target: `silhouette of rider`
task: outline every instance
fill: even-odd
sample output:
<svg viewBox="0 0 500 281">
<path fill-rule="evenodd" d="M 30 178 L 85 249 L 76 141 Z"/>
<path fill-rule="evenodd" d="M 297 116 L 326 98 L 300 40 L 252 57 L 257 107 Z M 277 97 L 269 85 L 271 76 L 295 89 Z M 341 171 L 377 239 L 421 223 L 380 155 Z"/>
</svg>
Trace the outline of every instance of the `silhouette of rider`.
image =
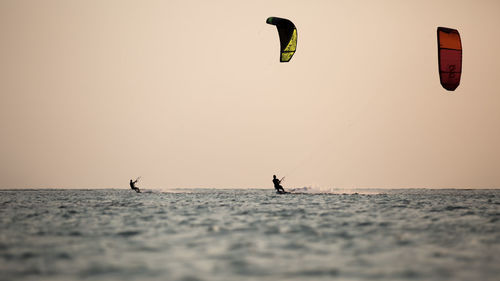
<svg viewBox="0 0 500 281">
<path fill-rule="evenodd" d="M 141 192 L 139 188 L 134 185 L 138 182 L 138 180 L 137 178 L 134 182 L 131 178 L 130 183 L 130 185 L 131 189 L 135 190 L 138 194 L 139 193 Z"/>
<path fill-rule="evenodd" d="M 283 187 L 281 185 L 281 180 L 277 179 L 275 174 L 274 176 L 273 174 L 273 181 L 272 179 L 274 186 L 274 187 L 278 193 L 285 193 L 285 191 Z"/>
</svg>

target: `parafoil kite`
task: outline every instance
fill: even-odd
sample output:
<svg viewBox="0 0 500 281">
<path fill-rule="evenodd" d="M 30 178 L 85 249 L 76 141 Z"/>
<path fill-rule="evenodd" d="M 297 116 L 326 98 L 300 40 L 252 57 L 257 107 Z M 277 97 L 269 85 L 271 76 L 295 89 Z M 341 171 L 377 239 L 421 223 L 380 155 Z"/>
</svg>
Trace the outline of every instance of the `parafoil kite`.
<svg viewBox="0 0 500 281">
<path fill-rule="evenodd" d="M 276 26 L 279 34 L 280 42 L 280 62 L 286 62 L 290 61 L 296 50 L 297 42 L 297 30 L 294 24 L 290 20 L 282 18 L 274 17 L 270 17 L 266 19 L 266 23 Z"/>
<path fill-rule="evenodd" d="M 439 72 L 441 85 L 448 91 L 454 91 L 459 86 L 462 69 L 462 46 L 459 32 L 454 29 L 442 27 L 438 27 L 437 32 L 438 47 L 439 67 Z"/>
</svg>

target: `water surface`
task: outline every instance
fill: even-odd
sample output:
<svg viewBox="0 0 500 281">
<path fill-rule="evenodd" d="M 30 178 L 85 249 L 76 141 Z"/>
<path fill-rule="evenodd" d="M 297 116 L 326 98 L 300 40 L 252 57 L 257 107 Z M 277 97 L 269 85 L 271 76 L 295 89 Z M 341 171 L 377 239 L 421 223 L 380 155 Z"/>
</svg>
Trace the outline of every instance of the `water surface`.
<svg viewBox="0 0 500 281">
<path fill-rule="evenodd" d="M 303 194 L 277 195 L 271 190 L 181 190 L 174 192 L 153 192 L 138 194 L 130 190 L 21 190 L 0 191 L 0 280 L 281 280 L 499 280 L 500 270 L 500 190 L 379 190 L 357 194 Z"/>
</svg>

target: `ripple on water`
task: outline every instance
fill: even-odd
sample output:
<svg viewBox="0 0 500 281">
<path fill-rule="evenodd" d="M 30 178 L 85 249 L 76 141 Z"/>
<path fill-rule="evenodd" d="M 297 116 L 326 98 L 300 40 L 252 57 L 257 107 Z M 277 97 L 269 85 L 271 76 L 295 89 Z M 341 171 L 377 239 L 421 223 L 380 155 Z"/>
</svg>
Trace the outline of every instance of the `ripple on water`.
<svg viewBox="0 0 500 281">
<path fill-rule="evenodd" d="M 129 230 L 131 231 L 122 231 L 117 233 L 116 235 L 124 237 L 128 237 L 135 236 L 141 234 L 141 231 Z"/>
<path fill-rule="evenodd" d="M 3 280 L 200 280 L 208 281 L 223 280 L 239 281 L 254 280 L 422 280 L 498 280 L 500 259 L 500 209 L 496 198 L 500 198 L 500 191 L 422 190 L 386 190 L 380 195 L 303 194 L 284 196 L 275 195 L 272 190 L 191 190 L 187 192 L 135 194 L 125 190 L 0 191 L 1 202 L 8 202 L 10 208 L 2 208 L 0 239 L 0 269 Z"/>
</svg>

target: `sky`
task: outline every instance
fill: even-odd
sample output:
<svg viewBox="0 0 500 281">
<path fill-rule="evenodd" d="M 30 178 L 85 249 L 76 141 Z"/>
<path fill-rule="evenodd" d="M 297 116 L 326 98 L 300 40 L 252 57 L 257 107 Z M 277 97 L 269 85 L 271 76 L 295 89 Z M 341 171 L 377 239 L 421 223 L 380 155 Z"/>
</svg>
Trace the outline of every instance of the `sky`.
<svg viewBox="0 0 500 281">
<path fill-rule="evenodd" d="M 205 0 L 156 1 L 102 0 L 69 1 L 0 0 L 0 188 L 128 188 L 129 179 L 142 176 L 138 186 L 149 188 L 272 188 L 272 175 L 285 176 L 284 188 L 307 186 L 325 188 L 500 188 L 500 89 L 500 0 L 452 1 L 347 0 L 343 1 Z M 439 83 L 436 32 L 438 26 L 459 29 L 463 47 L 463 70 L 461 84 L 455 92 L 447 92 Z M 294 22 L 298 31 L 297 51 L 289 63 L 279 63 L 279 41 L 276 27 L 265 23 L 269 16 L 285 17 Z"/>
</svg>

